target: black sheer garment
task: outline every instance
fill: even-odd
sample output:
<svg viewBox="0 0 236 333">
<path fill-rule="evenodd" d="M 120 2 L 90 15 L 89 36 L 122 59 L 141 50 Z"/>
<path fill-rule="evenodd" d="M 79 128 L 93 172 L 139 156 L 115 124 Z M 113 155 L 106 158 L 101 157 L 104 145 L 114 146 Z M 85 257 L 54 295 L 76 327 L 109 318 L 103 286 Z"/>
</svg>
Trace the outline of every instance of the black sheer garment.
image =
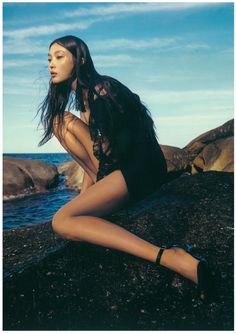
<svg viewBox="0 0 236 333">
<path fill-rule="evenodd" d="M 102 81 L 98 83 L 96 90 L 90 91 L 88 97 L 90 112 L 89 126 L 91 138 L 94 142 L 93 147 L 94 155 L 99 161 L 99 168 L 97 176 L 97 182 L 115 170 L 120 169 L 125 179 L 129 193 L 131 203 L 141 199 L 146 195 L 157 189 L 166 180 L 166 162 L 163 154 L 157 141 L 153 127 L 153 122 L 147 110 L 140 101 L 139 97 L 118 81 L 109 77 L 103 77 Z"/>
</svg>

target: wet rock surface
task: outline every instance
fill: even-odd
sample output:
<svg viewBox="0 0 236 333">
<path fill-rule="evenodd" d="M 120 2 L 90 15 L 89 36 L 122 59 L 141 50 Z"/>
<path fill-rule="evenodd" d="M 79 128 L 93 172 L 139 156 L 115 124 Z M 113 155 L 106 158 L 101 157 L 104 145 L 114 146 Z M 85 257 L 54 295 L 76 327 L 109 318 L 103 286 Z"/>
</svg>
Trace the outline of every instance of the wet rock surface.
<svg viewBox="0 0 236 333">
<path fill-rule="evenodd" d="M 76 242 L 64 242 L 59 245 L 60 239 L 55 240 L 49 223 L 37 227 L 37 231 L 32 231 L 35 227 L 8 232 L 4 233 L 4 271 L 5 275 L 3 292 L 4 298 L 4 330 L 11 330 L 161 330 L 233 330 L 233 174 L 221 172 L 206 172 L 192 176 L 184 175 L 162 186 L 160 190 L 135 206 L 128 208 L 129 219 L 123 210 L 108 218 L 113 221 L 149 241 L 157 245 L 179 242 L 192 244 L 196 254 L 208 258 L 215 273 L 217 291 L 213 300 L 204 304 L 197 297 L 196 287 L 193 283 L 166 269 L 127 254 L 89 244 Z M 34 243 L 27 249 L 24 244 L 31 244 L 33 234 L 37 236 L 38 248 Z M 21 262 L 24 257 L 28 258 L 27 264 L 23 267 Z M 42 258 L 39 252 L 40 244 L 44 244 Z M 31 258 L 38 257 L 34 264 Z M 25 251 L 22 258 L 20 250 Z M 19 251 L 14 255 L 15 248 Z"/>
</svg>

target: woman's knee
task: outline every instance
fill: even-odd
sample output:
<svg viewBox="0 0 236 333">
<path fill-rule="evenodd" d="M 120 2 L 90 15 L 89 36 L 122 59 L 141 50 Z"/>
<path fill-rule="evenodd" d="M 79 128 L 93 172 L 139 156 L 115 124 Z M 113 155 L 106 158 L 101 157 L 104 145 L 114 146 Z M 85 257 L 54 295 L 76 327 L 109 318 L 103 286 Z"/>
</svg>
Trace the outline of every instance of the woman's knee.
<svg viewBox="0 0 236 333">
<path fill-rule="evenodd" d="M 70 229 L 68 224 L 69 216 L 65 214 L 64 214 L 62 209 L 59 209 L 55 214 L 53 217 L 52 222 L 52 227 L 53 231 L 63 238 L 67 239 L 71 239 L 70 236 Z"/>
<path fill-rule="evenodd" d="M 58 138 L 63 136 L 69 129 L 71 123 L 80 119 L 70 112 L 69 111 L 65 111 L 62 118 L 59 117 L 59 115 L 56 116 L 53 121 L 53 131 L 54 135 Z"/>
<path fill-rule="evenodd" d="M 82 237 L 83 232 L 83 228 L 76 228 L 76 234 L 74 228 L 76 223 L 77 227 L 79 223 L 83 221 L 83 215 L 80 215 L 76 216 L 76 222 L 74 219 L 75 216 L 71 216 L 64 213 L 63 211 L 63 207 L 59 209 L 53 217 L 52 221 L 52 225 L 53 231 L 61 237 L 65 239 L 70 240 L 79 241 L 83 239 L 83 237 L 80 238 L 80 233 Z"/>
</svg>

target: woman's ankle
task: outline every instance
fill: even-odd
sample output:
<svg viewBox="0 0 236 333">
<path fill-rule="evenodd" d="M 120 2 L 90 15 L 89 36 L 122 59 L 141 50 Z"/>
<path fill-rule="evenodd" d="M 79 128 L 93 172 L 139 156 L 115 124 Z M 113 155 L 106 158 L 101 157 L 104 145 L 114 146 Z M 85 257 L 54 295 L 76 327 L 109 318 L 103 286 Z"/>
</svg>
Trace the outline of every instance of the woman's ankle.
<svg viewBox="0 0 236 333">
<path fill-rule="evenodd" d="M 176 272 L 189 279 L 196 283 L 197 283 L 197 268 L 199 261 L 193 257 L 188 253 L 184 250 L 180 248 L 171 248 L 169 249 L 165 249 L 161 257 L 160 264 L 161 265 Z"/>
</svg>

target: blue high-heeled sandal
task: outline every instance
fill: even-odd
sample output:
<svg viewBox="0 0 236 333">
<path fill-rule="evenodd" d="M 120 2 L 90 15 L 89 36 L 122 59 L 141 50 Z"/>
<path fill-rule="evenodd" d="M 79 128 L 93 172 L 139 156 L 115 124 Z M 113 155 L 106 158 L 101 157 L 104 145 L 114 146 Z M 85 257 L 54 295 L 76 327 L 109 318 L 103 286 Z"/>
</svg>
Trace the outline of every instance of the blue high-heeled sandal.
<svg viewBox="0 0 236 333">
<path fill-rule="evenodd" d="M 156 259 L 156 263 L 157 265 L 161 265 L 160 263 L 162 255 L 164 251 L 164 250 L 174 248 L 181 248 L 184 250 L 199 261 L 197 268 L 197 277 L 198 283 L 197 285 L 199 297 L 202 301 L 204 301 L 208 299 L 212 296 L 213 286 L 214 285 L 213 280 L 212 272 L 211 272 L 208 261 L 204 258 L 202 258 L 192 254 L 192 246 L 188 244 L 180 244 L 176 243 L 178 244 L 174 244 L 163 247 L 161 247 L 159 251 Z"/>
</svg>

